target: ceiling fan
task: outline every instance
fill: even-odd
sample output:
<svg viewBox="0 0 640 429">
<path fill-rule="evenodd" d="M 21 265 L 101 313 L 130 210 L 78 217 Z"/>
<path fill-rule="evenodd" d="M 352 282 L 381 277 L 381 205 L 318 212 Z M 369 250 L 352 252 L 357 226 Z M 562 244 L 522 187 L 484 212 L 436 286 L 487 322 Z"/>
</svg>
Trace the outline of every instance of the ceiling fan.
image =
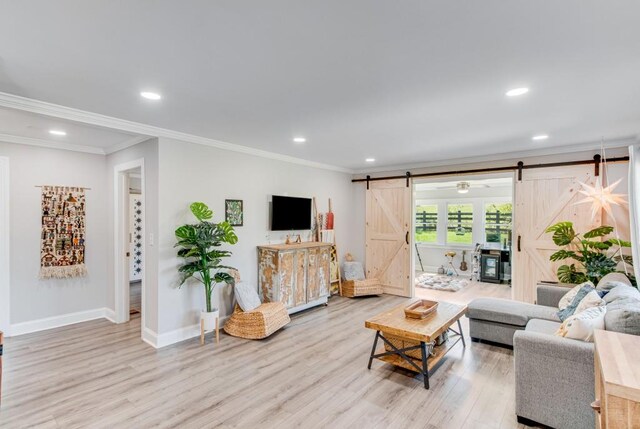
<svg viewBox="0 0 640 429">
<path fill-rule="evenodd" d="M 461 181 L 456 184 L 452 184 L 440 187 L 436 187 L 433 189 L 440 190 L 457 189 L 457 192 L 463 194 L 468 193 L 470 188 L 490 188 L 490 186 L 486 184 L 473 184 L 469 182 L 465 181 Z"/>
</svg>

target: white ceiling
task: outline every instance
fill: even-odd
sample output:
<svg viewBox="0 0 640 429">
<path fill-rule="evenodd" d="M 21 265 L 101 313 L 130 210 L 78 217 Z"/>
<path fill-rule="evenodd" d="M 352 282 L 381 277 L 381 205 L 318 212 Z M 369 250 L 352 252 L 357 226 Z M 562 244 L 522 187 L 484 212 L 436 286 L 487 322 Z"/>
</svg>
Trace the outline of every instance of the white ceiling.
<svg viewBox="0 0 640 429">
<path fill-rule="evenodd" d="M 0 108 L 0 141 L 37 144 L 41 146 L 48 146 L 58 148 L 64 148 L 99 153 L 108 153 L 114 149 L 133 142 L 142 141 L 136 135 L 104 128 L 96 127 L 80 123 L 8 108 Z M 65 136 L 51 135 L 49 130 L 61 130 L 67 133 Z"/>
<path fill-rule="evenodd" d="M 47 0 L 16 1 L 0 0 L 0 91 L 178 131 L 351 169 L 370 167 L 363 158 L 376 157 L 375 167 L 539 149 L 552 150 L 556 147 L 637 135 L 640 130 L 640 2 L 627 0 L 447 1 L 330 0 L 310 2 L 296 0 L 244 1 L 233 0 L 203 1 L 138 0 L 134 2 Z M 156 90 L 164 95 L 162 102 L 150 102 L 137 96 L 140 90 Z M 529 95 L 509 100 L 504 91 L 519 86 L 531 87 Z M 530 137 L 543 132 L 552 137 L 544 142 L 532 142 Z M 306 136 L 309 142 L 297 146 L 290 140 L 296 135 Z"/>
</svg>

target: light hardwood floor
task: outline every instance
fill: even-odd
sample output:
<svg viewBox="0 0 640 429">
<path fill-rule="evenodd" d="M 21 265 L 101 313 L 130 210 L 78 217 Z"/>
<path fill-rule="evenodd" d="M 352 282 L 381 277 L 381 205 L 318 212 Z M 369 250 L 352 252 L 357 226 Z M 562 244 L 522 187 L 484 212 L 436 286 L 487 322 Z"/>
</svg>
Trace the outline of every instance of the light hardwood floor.
<svg viewBox="0 0 640 429">
<path fill-rule="evenodd" d="M 511 287 L 507 284 L 497 284 L 467 280 L 468 284 L 463 289 L 454 292 L 450 291 L 442 291 L 419 287 L 415 287 L 415 296 L 418 298 L 440 301 L 441 300 L 459 304 L 467 304 L 475 298 L 484 297 L 511 299 Z"/>
<path fill-rule="evenodd" d="M 364 428 L 518 428 L 514 413 L 514 380 L 512 351 L 468 341 L 466 349 L 456 346 L 431 378 L 431 390 L 424 390 L 420 377 L 377 361 L 369 371 L 366 367 L 374 332 L 364 328 L 364 320 L 386 308 L 407 301 L 401 298 L 385 296 L 352 300 L 338 297 L 331 298 L 330 305 L 293 316 L 291 324 L 267 340 L 249 341 L 222 335 L 218 346 L 209 339 L 205 346 L 200 346 L 198 337 L 160 350 L 155 350 L 141 341 L 139 318 L 121 326 L 100 320 L 7 339 L 5 346 L 5 371 L 0 423 L 1 428 L 41 427 L 46 428 L 135 428 L 158 427 L 200 428 L 216 427 L 287 428 L 299 427 Z"/>
</svg>

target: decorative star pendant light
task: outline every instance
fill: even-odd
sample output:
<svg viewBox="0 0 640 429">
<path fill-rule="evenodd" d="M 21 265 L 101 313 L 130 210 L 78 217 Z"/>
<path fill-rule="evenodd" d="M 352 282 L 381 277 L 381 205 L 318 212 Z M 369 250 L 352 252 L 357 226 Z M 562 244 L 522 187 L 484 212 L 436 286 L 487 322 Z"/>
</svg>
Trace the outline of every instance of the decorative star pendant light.
<svg viewBox="0 0 640 429">
<path fill-rule="evenodd" d="M 608 214 L 613 217 L 612 206 L 619 206 L 627 203 L 624 199 L 624 194 L 617 194 L 612 191 L 619 185 L 622 179 L 619 179 L 611 185 L 604 187 L 600 177 L 597 177 L 596 182 L 594 186 L 581 182 L 578 183 L 583 187 L 578 192 L 586 197 L 574 204 L 592 204 L 592 218 L 595 219 L 599 211 L 604 210 Z"/>
</svg>

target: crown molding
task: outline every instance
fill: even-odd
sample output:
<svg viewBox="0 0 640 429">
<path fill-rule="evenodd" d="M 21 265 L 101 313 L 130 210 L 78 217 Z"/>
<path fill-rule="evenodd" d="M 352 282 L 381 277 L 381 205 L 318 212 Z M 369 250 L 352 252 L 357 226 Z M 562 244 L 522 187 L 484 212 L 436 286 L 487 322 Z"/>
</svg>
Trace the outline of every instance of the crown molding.
<svg viewBox="0 0 640 429">
<path fill-rule="evenodd" d="M 95 154 L 105 155 L 104 149 L 100 148 L 82 145 L 64 143 L 57 141 L 27 137 L 4 134 L 0 134 L 0 141 L 10 143 L 20 144 L 47 148 Z"/>
<path fill-rule="evenodd" d="M 113 145 L 104 149 L 104 154 L 108 155 L 127 148 L 146 141 L 154 137 L 143 135 L 139 135 L 141 136 L 136 136 L 123 142 Z"/>
<path fill-rule="evenodd" d="M 557 155 L 601 149 L 601 141 L 594 141 L 592 142 L 553 147 L 547 147 L 528 151 L 508 152 L 504 152 L 474 157 L 468 157 L 452 158 L 421 163 L 403 164 L 358 170 L 354 171 L 354 175 L 360 175 L 376 173 L 386 173 L 394 171 L 435 167 L 444 167 L 454 165 L 476 164 L 484 162 L 512 160 L 519 158 Z M 622 148 L 638 142 L 640 139 L 640 135 L 636 136 L 630 136 L 607 140 L 604 144 L 605 149 L 609 149 Z"/>
<path fill-rule="evenodd" d="M 145 136 L 167 138 L 216 148 L 305 166 L 351 174 L 355 172 L 350 169 L 289 156 L 212 139 L 144 124 L 68 107 L 6 93 L 0 92 L 0 106 L 73 121 Z M 102 153 L 111 153 L 123 148 L 114 149 L 110 148 Z"/>
</svg>

